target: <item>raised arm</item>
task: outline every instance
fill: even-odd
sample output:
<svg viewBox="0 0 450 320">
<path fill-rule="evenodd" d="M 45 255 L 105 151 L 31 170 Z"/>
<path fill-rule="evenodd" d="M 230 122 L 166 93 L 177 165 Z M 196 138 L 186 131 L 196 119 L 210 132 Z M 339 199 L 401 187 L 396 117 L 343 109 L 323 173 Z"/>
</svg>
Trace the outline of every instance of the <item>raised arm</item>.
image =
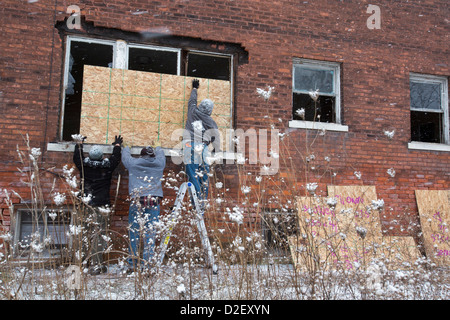
<svg viewBox="0 0 450 320">
<path fill-rule="evenodd" d="M 79 170 L 81 170 L 83 159 L 84 161 L 83 148 L 83 144 L 81 143 L 76 143 L 75 146 L 73 157 L 73 161 L 76 166 Z"/>
<path fill-rule="evenodd" d="M 119 136 L 115 136 L 115 139 L 113 143 L 112 143 L 114 146 L 112 154 L 110 158 L 110 161 L 112 169 L 116 168 L 119 164 L 121 160 L 121 144 L 123 143 L 123 139 L 120 134 Z"/>
<path fill-rule="evenodd" d="M 188 103 L 188 113 L 192 113 L 195 109 L 197 106 L 197 90 L 199 87 L 199 80 L 195 79 L 192 82 L 192 89 L 190 97 Z"/>
</svg>

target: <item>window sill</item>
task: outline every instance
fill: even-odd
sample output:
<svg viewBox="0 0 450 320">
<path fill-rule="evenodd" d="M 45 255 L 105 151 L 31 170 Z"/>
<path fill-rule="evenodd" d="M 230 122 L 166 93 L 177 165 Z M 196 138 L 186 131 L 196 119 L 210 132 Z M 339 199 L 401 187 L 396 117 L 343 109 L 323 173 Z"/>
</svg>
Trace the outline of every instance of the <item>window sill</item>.
<svg viewBox="0 0 450 320">
<path fill-rule="evenodd" d="M 47 151 L 58 152 L 74 152 L 75 143 L 71 142 L 59 142 L 55 143 L 47 143 Z M 222 159 L 226 161 L 227 164 L 232 163 L 237 160 L 242 158 L 241 154 L 229 152 L 222 152 Z M 163 148 L 166 157 L 181 157 L 181 149 L 173 149 Z M 111 154 L 113 150 L 113 145 L 101 145 L 103 150 L 103 154 Z M 140 155 L 140 150 L 141 152 L 142 147 L 131 147 L 131 155 Z M 84 152 L 88 152 L 93 145 L 85 143 L 83 147 Z"/>
<path fill-rule="evenodd" d="M 292 128 L 308 129 L 323 130 L 331 131 L 348 132 L 348 126 L 334 123 L 312 122 L 313 121 L 292 120 L 290 121 L 289 122 L 289 127 Z"/>
<path fill-rule="evenodd" d="M 437 143 L 416 142 L 411 142 L 409 143 L 408 144 L 408 149 L 417 150 L 436 151 L 444 151 L 450 152 L 450 145 L 443 144 Z"/>
</svg>

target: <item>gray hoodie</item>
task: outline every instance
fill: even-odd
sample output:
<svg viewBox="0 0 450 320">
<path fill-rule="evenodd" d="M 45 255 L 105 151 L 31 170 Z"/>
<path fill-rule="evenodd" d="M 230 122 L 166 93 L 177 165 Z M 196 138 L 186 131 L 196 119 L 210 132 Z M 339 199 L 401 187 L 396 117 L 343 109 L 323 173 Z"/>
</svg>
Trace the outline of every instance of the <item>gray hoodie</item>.
<svg viewBox="0 0 450 320">
<path fill-rule="evenodd" d="M 163 197 L 162 185 L 161 181 L 166 162 L 164 152 L 161 147 L 155 147 L 155 157 L 146 156 L 142 156 L 135 158 L 131 156 L 131 151 L 129 147 L 124 147 L 121 158 L 122 162 L 129 172 L 129 194 L 132 196 L 152 196 Z"/>
<path fill-rule="evenodd" d="M 212 143 L 216 152 L 220 151 L 220 134 L 216 123 L 211 116 L 213 109 L 213 102 L 208 99 L 203 100 L 197 108 L 197 89 L 193 88 L 191 92 L 190 98 L 188 102 L 188 111 L 186 124 L 185 128 L 190 134 L 191 141 L 198 142 L 202 142 L 207 144 Z"/>
</svg>

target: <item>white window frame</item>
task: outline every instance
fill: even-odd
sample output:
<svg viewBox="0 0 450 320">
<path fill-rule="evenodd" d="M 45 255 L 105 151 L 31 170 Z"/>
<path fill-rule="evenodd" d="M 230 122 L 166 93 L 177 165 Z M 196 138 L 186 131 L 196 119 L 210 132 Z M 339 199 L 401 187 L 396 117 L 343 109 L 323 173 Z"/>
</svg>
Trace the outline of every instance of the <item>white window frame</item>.
<svg viewBox="0 0 450 320">
<path fill-rule="evenodd" d="M 100 44 L 112 45 L 113 53 L 113 67 L 119 62 L 115 58 L 115 53 L 117 49 L 117 45 L 116 41 L 99 39 L 93 38 L 88 38 L 68 35 L 66 39 L 66 48 L 64 65 L 63 88 L 61 95 L 61 102 L 62 100 L 61 110 L 60 123 L 61 123 L 59 135 L 59 139 L 62 140 L 64 128 L 63 126 L 64 122 L 66 91 L 68 83 L 69 76 L 69 72 L 70 50 L 72 41 L 81 42 L 95 43 Z"/>
<path fill-rule="evenodd" d="M 334 91 L 334 95 L 319 93 L 321 95 L 335 97 L 335 104 L 334 109 L 336 122 L 330 123 L 301 120 L 293 120 L 289 121 L 289 127 L 293 128 L 312 129 L 322 130 L 339 131 L 348 132 L 348 126 L 342 124 L 341 109 L 340 70 L 340 64 L 336 62 L 332 62 L 299 58 L 294 58 L 292 70 L 292 92 L 304 93 L 306 92 L 295 91 L 295 67 L 299 65 L 305 65 L 312 68 L 320 70 L 329 70 L 333 71 L 334 77 L 333 81 Z"/>
<path fill-rule="evenodd" d="M 131 48 L 148 49 L 146 50 L 160 51 L 173 52 L 177 53 L 177 75 L 180 75 L 181 70 L 180 65 L 181 67 L 181 48 L 175 48 L 161 47 L 149 45 L 145 45 L 139 44 L 131 43 L 126 45 L 125 68 L 123 68 L 128 70 L 129 56 L 129 49 Z"/>
<path fill-rule="evenodd" d="M 230 109 L 230 115 L 231 119 L 235 118 L 234 117 L 233 110 L 234 101 L 233 100 L 234 93 L 233 95 L 234 84 L 233 86 L 234 80 L 234 67 L 233 63 L 234 63 L 232 54 L 219 53 L 211 52 L 196 50 L 189 50 L 188 54 L 193 53 L 214 56 L 219 56 L 226 57 L 230 58 Z M 225 143 L 228 143 L 229 150 L 233 150 L 233 148 L 234 142 L 232 141 L 233 137 L 233 130 L 230 130 L 229 134 L 228 132 L 228 137 L 224 137 L 225 141 Z M 225 156 L 223 157 L 228 159 L 233 158 L 234 160 L 234 155 L 223 155 Z M 233 129 L 233 122 L 232 120 L 232 125 L 229 129 Z"/>
<path fill-rule="evenodd" d="M 441 110 L 437 111 L 428 109 L 414 109 L 410 107 L 410 111 L 429 112 L 441 113 L 443 118 L 443 132 L 441 132 L 444 141 L 441 143 L 433 143 L 416 141 L 412 141 L 408 143 L 408 148 L 411 149 L 421 150 L 440 151 L 450 151 L 449 120 L 449 112 L 448 89 L 448 78 L 444 76 L 438 76 L 425 74 L 411 73 L 410 74 L 409 82 L 417 82 L 435 84 L 441 84 Z"/>
</svg>

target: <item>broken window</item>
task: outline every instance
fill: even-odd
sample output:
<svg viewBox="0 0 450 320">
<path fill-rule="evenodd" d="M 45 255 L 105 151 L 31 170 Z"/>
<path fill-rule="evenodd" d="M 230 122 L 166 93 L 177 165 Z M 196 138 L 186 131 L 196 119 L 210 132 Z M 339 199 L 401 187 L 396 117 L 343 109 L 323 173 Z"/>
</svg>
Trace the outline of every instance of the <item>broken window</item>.
<svg viewBox="0 0 450 320">
<path fill-rule="evenodd" d="M 326 62 L 300 59 L 295 59 L 293 69 L 293 120 L 300 120 L 331 123 L 340 123 L 340 97 L 339 82 L 340 73 L 339 64 Z M 317 90 L 319 94 L 317 101 L 313 100 L 309 93 Z"/>
<path fill-rule="evenodd" d="M 81 109 L 83 75 L 84 65 L 91 65 L 96 66 L 111 67 L 113 62 L 113 49 L 114 43 L 88 41 L 80 39 L 74 40 L 68 39 L 68 51 L 66 56 L 67 70 L 63 116 L 63 127 L 62 136 L 63 140 L 71 140 L 71 135 L 79 133 Z"/>
<path fill-rule="evenodd" d="M 448 110 L 447 93 L 448 84 L 446 78 L 419 75 L 412 75 L 410 78 L 410 105 L 411 115 L 410 119 L 411 123 L 411 141 L 435 143 L 446 143 L 448 140 Z"/>
<path fill-rule="evenodd" d="M 134 46 L 130 46 L 128 53 L 128 69 L 133 70 L 169 74 L 179 74 L 179 50 L 165 50 L 154 48 L 147 48 L 140 46 L 138 47 Z"/>
<path fill-rule="evenodd" d="M 295 215 L 291 212 L 285 212 L 283 213 L 270 211 L 266 211 L 261 215 L 262 233 L 262 237 L 267 251 L 270 255 L 278 257 L 289 256 L 289 248 L 288 237 L 294 234 L 296 229 L 295 226 Z"/>
<path fill-rule="evenodd" d="M 225 56 L 209 54 L 194 52 L 189 52 L 187 58 L 187 70 L 186 75 L 188 76 L 204 78 L 222 80 L 231 81 L 231 60 L 230 56 Z"/>
</svg>

